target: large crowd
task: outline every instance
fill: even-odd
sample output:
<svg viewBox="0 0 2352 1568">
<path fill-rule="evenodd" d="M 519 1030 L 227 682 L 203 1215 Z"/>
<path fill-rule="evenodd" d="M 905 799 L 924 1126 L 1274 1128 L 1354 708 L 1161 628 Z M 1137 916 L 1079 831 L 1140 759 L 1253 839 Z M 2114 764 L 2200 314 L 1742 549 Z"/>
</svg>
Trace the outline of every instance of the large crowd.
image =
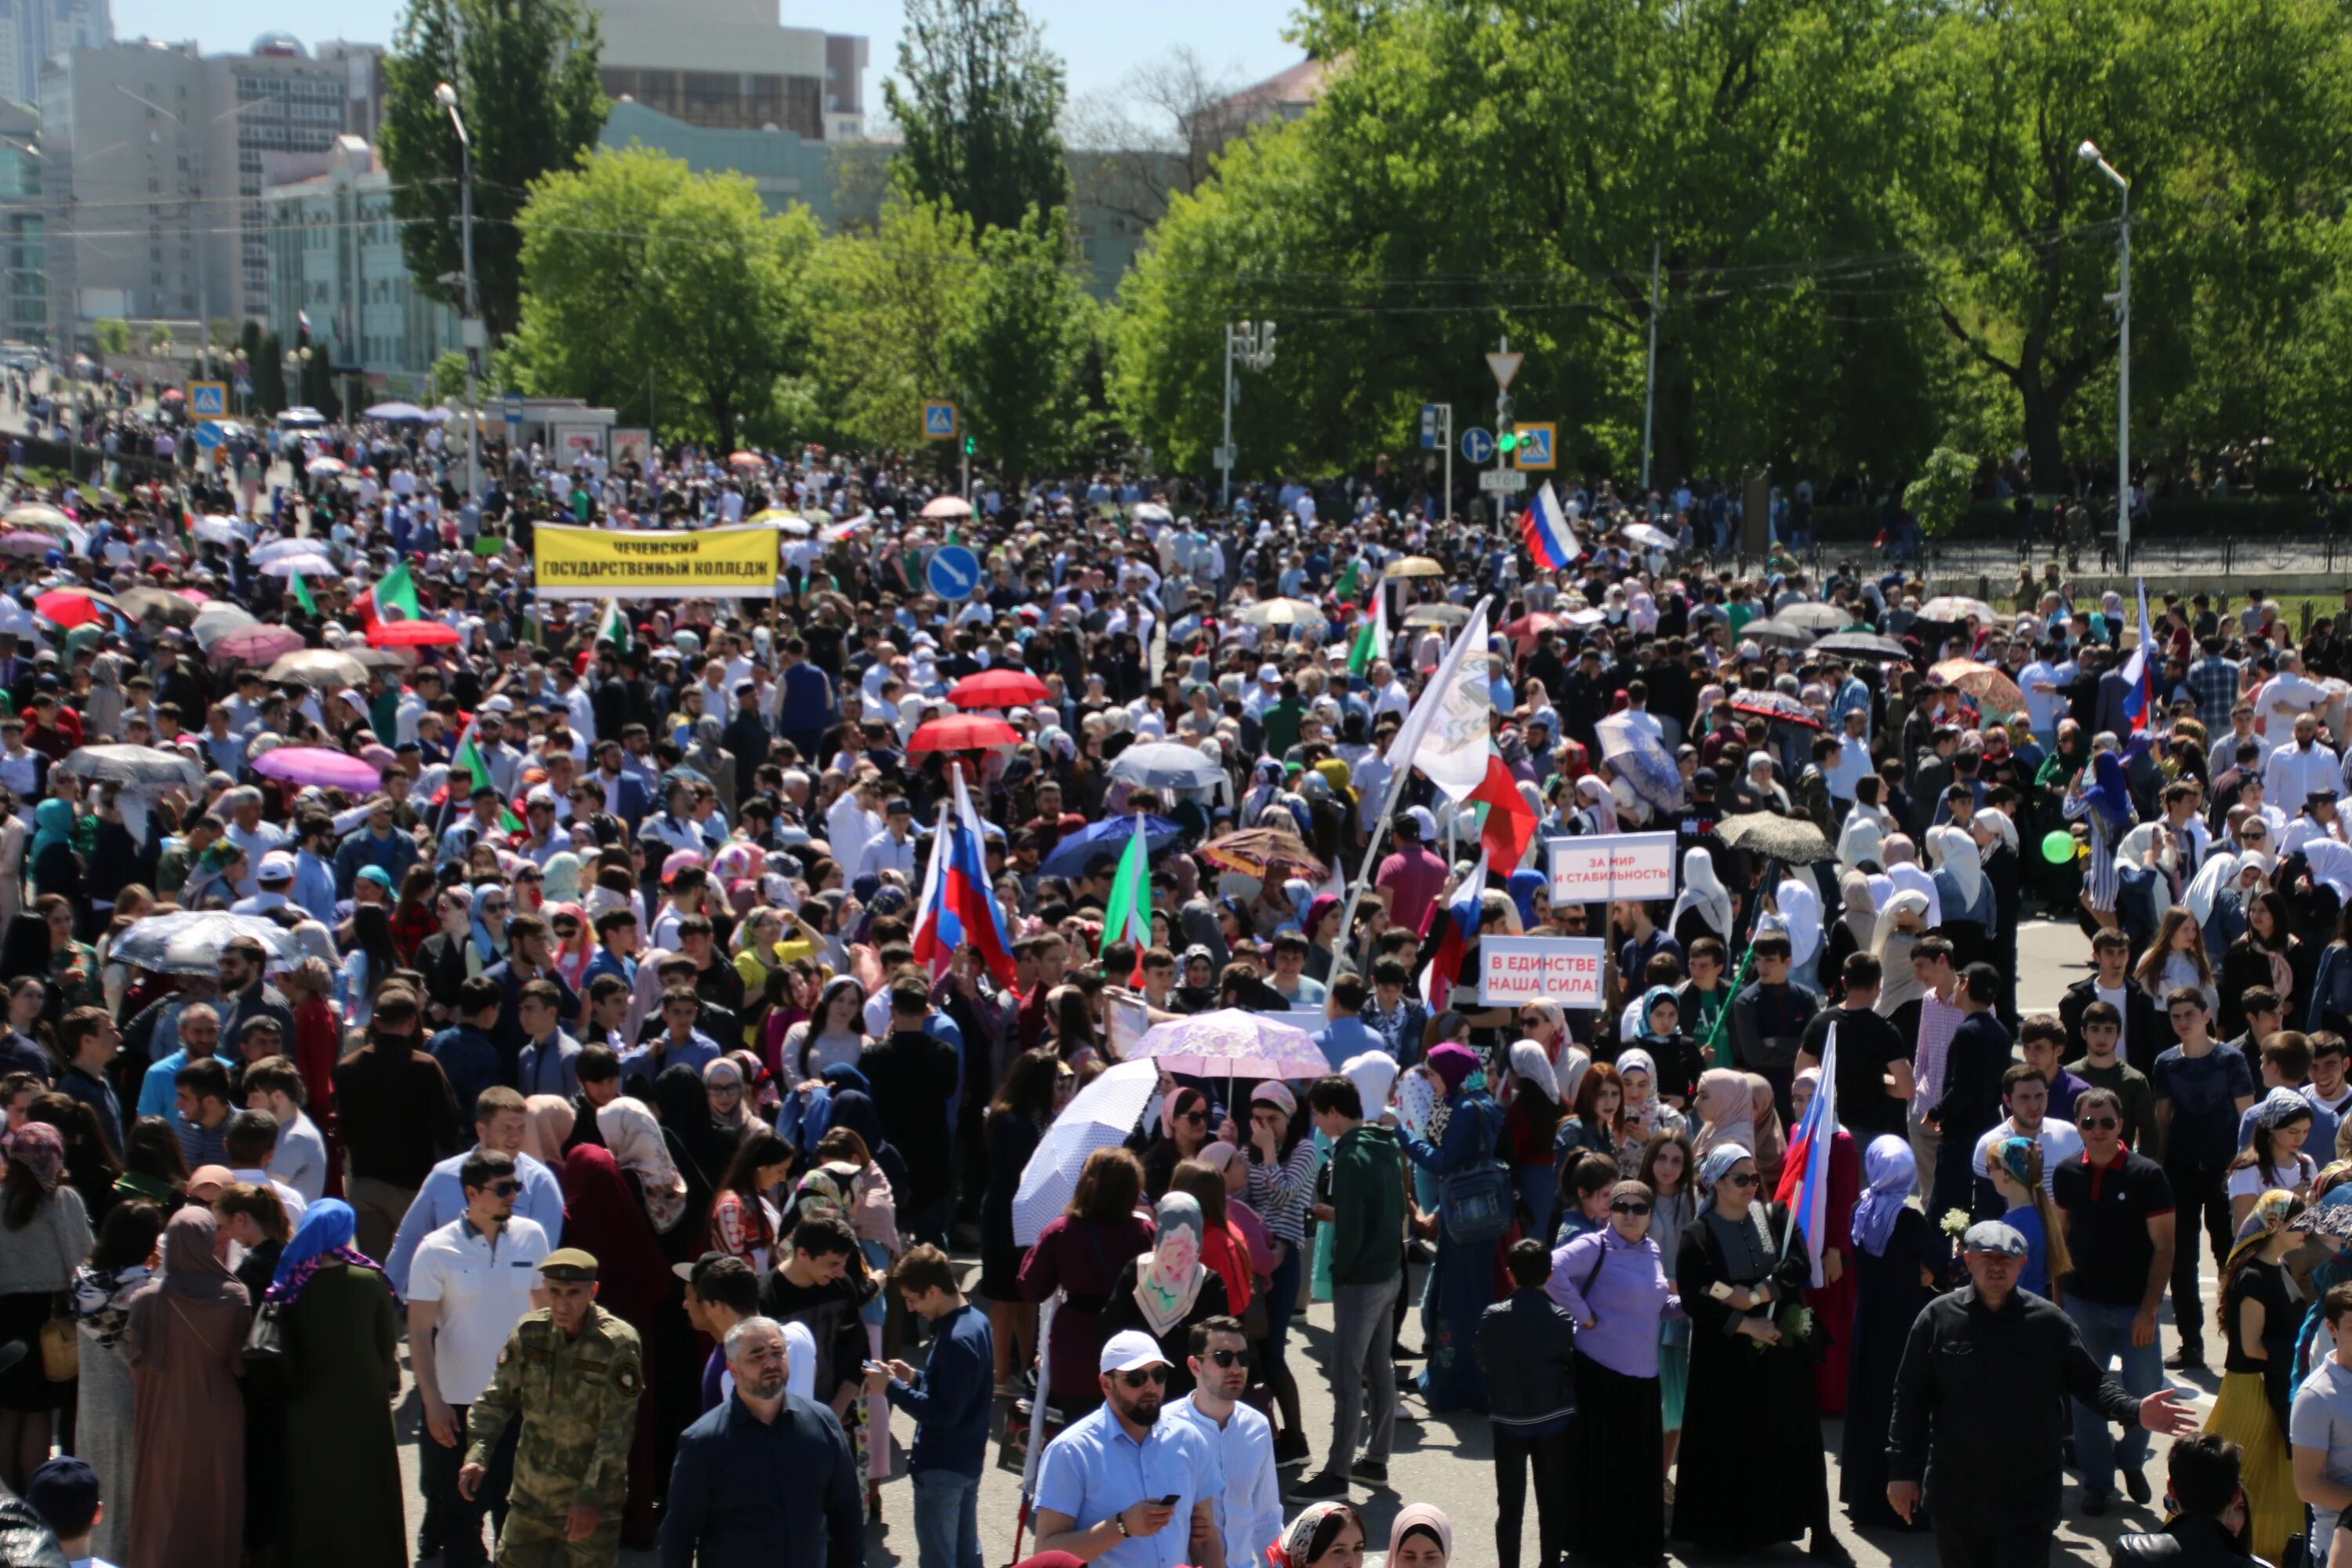
<svg viewBox="0 0 2352 1568">
<path fill-rule="evenodd" d="M 1370 1543 L 1353 1500 L 1386 1491 L 1401 1401 L 1487 1424 L 1500 1563 L 1517 1568 L 1530 1491 L 1540 1561 L 1632 1564 L 1793 1542 L 1843 1560 L 1838 1531 L 1931 1531 L 1947 1563 L 2044 1562 L 2062 1511 L 2138 1510 L 2119 1556 L 2184 1550 L 2352 1563 L 2333 1525 L 2352 1497 L 2352 850 L 2340 813 L 2352 608 L 2290 628 L 2273 602 L 2083 594 L 2053 565 L 1988 605 L 1860 560 L 1822 574 L 1712 556 L 1709 519 L 1685 499 L 1650 525 L 1598 485 L 1562 497 L 1573 560 L 1534 530 L 1438 524 L 1390 484 L 1264 486 L 1215 515 L 1111 476 L 953 496 L 908 467 L 823 454 L 657 452 L 622 463 L 501 450 L 483 496 L 464 495 L 437 431 L 401 425 L 248 437 L 183 485 L 16 487 L 0 511 L 0 1476 L 77 1560 L 165 1565 L 611 1563 L 624 1543 L 691 1562 L 855 1566 L 901 1474 L 922 1568 L 978 1568 L 981 1476 L 1024 1460 L 1035 1563 L 1355 1568 Z M 573 601 L 534 592 L 532 531 L 545 521 L 676 530 L 755 519 L 779 525 L 772 597 Z M 1058 1120 L 1154 1038 L 1251 1016 L 1322 1063 L 1284 1078 L 1160 1072 L 1128 1123 L 1081 1147 Z M 1670 834 L 1672 898 L 1554 902 L 1553 840 Z M 1482 938 L 1599 938 L 1601 994 L 1486 1003 Z M 2018 1007 L 2019 925 L 2048 914 L 2089 931 L 2095 967 L 2047 1014 Z M 2194 1426 L 2168 1389 L 2157 1326 L 2169 1299 L 2178 1373 L 2220 1374 L 2208 1429 L 2174 1446 L 2158 1513 L 2147 1439 Z M 1395 1512 L 1391 1568 L 1442 1568 L 1457 1548 L 1441 1503 Z M 974 595 L 941 601 L 925 566 L 950 544 L 982 562 Z M 404 1495 L 394 1417 L 414 1397 L 420 1495 Z M 1018 1199 L 1054 1160 L 1068 1165 L 1044 1223 Z M 1330 1306 L 1319 1366 L 1297 1330 L 1309 1302 Z M 1331 1430 L 1302 1415 L 1307 1378 L 1329 1382 Z M 1822 1420 L 1841 1415 L 1840 1489 L 1830 1496 Z M 1433 739 L 1432 698 L 1473 716 Z"/>
</svg>

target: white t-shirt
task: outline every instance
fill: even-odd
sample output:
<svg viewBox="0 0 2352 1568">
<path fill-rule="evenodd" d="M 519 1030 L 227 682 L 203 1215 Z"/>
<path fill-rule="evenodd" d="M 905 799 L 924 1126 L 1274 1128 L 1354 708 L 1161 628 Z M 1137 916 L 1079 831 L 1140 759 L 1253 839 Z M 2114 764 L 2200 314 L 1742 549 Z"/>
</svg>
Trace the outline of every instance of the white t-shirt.
<svg viewBox="0 0 2352 1568">
<path fill-rule="evenodd" d="M 509 1221 L 494 1245 L 462 1216 L 429 1233 L 419 1246 L 411 1266 L 408 1300 L 440 1303 L 435 1335 L 436 1362 L 441 1395 L 450 1406 L 469 1406 L 489 1386 L 500 1351 L 521 1317 L 532 1309 L 531 1293 L 539 1285 L 538 1268 L 551 1250 L 545 1232 L 536 1222 L 518 1215 Z"/>
<path fill-rule="evenodd" d="M 2229 1175 L 2226 1190 L 2229 1196 L 2258 1197 L 2274 1187 L 2291 1187 L 2306 1190 L 2316 1176 L 2317 1167 L 2312 1156 L 2306 1153 L 2297 1152 L 2297 1171 L 2291 1181 L 2285 1168 L 2276 1169 L 2277 1182 L 2267 1179 L 2259 1166 L 2252 1164 L 2232 1171 Z"/>
<path fill-rule="evenodd" d="M 2041 1147 L 2042 1162 L 2042 1184 L 2045 1192 L 2054 1197 L 2054 1173 L 2061 1164 L 2079 1159 L 2084 1150 L 2081 1134 L 2074 1125 L 2053 1117 L 2045 1117 L 2035 1135 Z M 2006 1117 L 1979 1141 L 1972 1158 L 1972 1169 L 1977 1175 L 1990 1179 L 1990 1156 L 1994 1145 L 2011 1137 L 2021 1135 Z"/>
</svg>

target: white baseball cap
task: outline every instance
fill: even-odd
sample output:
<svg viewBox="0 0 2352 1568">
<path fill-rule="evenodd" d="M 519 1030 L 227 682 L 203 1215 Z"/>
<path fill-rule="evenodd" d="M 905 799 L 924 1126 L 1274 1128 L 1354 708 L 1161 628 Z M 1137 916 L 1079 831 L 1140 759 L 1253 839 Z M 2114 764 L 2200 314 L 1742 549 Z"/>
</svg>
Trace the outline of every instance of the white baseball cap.
<svg viewBox="0 0 2352 1568">
<path fill-rule="evenodd" d="M 1129 1330 L 1114 1333 L 1105 1344 L 1099 1358 L 1098 1371 L 1105 1375 L 1142 1370 L 1151 1366 L 1168 1364 L 1168 1357 L 1155 1339 L 1141 1331 Z"/>
</svg>

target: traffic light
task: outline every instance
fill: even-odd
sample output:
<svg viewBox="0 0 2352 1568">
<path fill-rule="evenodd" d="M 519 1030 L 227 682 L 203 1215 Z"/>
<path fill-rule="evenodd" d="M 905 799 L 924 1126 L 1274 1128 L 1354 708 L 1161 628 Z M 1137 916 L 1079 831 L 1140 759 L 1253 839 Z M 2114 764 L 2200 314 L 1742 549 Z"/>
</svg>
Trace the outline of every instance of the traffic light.
<svg viewBox="0 0 2352 1568">
<path fill-rule="evenodd" d="M 963 440 L 963 452 L 966 457 L 973 456 L 976 451 L 976 441 L 973 437 L 967 435 Z"/>
<path fill-rule="evenodd" d="M 1515 400 L 1506 393 L 1498 395 L 1496 403 L 1496 443 L 1497 454 L 1507 460 L 1519 443 L 1515 429 Z"/>
</svg>

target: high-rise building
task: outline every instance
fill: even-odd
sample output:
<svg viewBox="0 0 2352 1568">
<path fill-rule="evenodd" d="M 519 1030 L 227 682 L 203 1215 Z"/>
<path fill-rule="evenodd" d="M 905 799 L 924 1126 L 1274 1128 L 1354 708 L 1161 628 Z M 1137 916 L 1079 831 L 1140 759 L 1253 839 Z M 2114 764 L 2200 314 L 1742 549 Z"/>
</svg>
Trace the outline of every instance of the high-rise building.
<svg viewBox="0 0 2352 1568">
<path fill-rule="evenodd" d="M 607 96 L 635 101 L 687 124 L 716 129 L 790 131 L 812 141 L 825 141 L 834 123 L 855 121 L 853 134 L 862 134 L 862 79 L 866 40 L 779 24 L 775 0 L 598 0 L 602 37 L 600 77 Z"/>
<path fill-rule="evenodd" d="M 43 168 L 37 112 L 25 104 L 0 101 L 0 335 L 14 342 L 46 344 L 47 338 L 47 287 L 44 255 Z"/>
<path fill-rule="evenodd" d="M 109 0 L 0 0 L 0 98 L 29 105 L 38 100 L 40 66 L 68 49 L 99 47 L 112 43 L 114 37 Z"/>
<path fill-rule="evenodd" d="M 266 35 L 245 55 L 201 57 L 194 45 L 136 41 L 99 48 L 72 48 L 41 68 L 41 108 L 51 320 L 61 333 L 104 317 L 188 322 L 264 315 L 268 302 L 268 260 L 262 162 L 268 153 L 324 152 L 344 130 L 348 92 L 346 62 L 315 60 L 289 35 Z"/>
</svg>

